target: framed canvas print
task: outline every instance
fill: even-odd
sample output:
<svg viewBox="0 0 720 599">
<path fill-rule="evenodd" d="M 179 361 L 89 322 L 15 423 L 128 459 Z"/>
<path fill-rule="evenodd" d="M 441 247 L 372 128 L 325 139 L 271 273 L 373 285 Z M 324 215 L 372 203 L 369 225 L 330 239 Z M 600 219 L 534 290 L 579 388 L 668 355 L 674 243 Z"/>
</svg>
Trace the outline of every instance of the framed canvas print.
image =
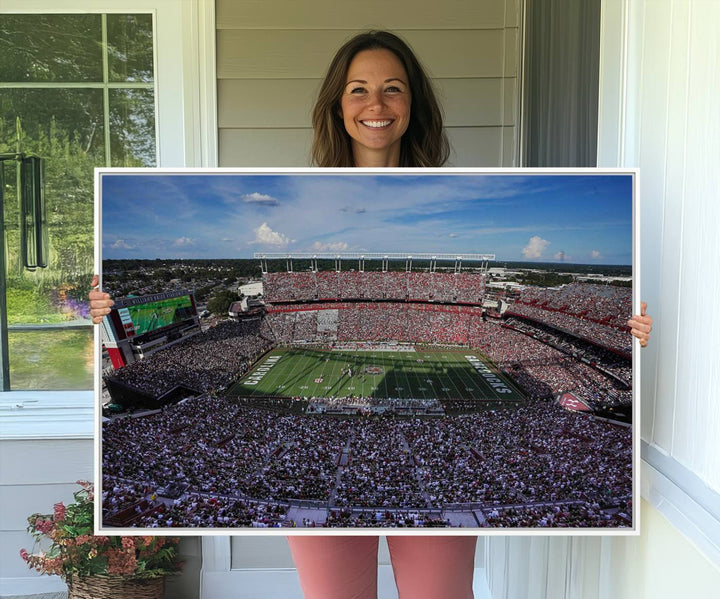
<svg viewBox="0 0 720 599">
<path fill-rule="evenodd" d="M 101 169 L 96 172 L 102 287 L 116 302 L 102 325 L 102 357 L 98 360 L 97 479 L 103 482 L 97 517 L 103 532 L 199 533 L 354 534 L 542 533 L 577 534 L 637 533 L 638 398 L 634 397 L 633 340 L 626 322 L 638 310 L 636 244 L 637 171 L 576 170 L 358 169 L 213 170 Z"/>
</svg>

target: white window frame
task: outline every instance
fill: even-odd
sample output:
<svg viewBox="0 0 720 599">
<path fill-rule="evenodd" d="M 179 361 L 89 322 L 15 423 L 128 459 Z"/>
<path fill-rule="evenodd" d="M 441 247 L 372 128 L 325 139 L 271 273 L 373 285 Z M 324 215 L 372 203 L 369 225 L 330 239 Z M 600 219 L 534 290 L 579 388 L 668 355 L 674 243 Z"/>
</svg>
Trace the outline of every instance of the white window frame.
<svg viewBox="0 0 720 599">
<path fill-rule="evenodd" d="M 83 7 L 77 0 L 26 0 L 19 2 L 0 0 L 0 14 L 141 13 L 153 13 L 156 120 L 158 167 L 217 167 L 217 139 L 215 45 L 215 8 L 213 0 L 127 0 L 120 9 L 116 0 L 86 0 Z M 39 439 L 92 438 L 94 429 L 93 408 L 94 391 L 39 391 L 0 391 L 0 439 Z M 95 328 L 95 345 L 100 344 L 99 331 Z M 96 240 L 96 268 L 99 268 L 98 244 Z M 99 372 L 95 378 L 95 388 L 99 389 Z"/>
</svg>

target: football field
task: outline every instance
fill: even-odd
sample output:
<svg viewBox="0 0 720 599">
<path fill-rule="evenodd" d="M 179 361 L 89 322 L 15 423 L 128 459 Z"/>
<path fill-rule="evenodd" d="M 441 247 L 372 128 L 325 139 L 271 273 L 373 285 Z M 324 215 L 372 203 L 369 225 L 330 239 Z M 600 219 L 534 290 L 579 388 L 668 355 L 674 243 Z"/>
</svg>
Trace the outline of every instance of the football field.
<svg viewBox="0 0 720 599">
<path fill-rule="evenodd" d="M 324 350 L 313 348 L 278 348 L 268 354 L 230 390 L 231 394 L 249 396 L 312 397 L 319 398 L 358 397 L 410 399 L 469 399 L 519 402 L 524 398 L 512 382 L 505 376 L 481 353 L 474 350 L 439 350 L 418 346 L 407 351 L 381 351 L 372 349 L 364 351 Z"/>
</svg>

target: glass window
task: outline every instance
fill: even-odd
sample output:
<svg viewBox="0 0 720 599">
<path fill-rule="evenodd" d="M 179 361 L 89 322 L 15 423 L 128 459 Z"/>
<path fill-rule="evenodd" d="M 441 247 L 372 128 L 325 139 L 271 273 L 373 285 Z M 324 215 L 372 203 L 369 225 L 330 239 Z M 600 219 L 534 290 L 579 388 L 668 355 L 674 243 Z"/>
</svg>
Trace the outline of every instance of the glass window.
<svg viewBox="0 0 720 599">
<path fill-rule="evenodd" d="M 3 15 L 0 21 L 0 41 L 1 47 L 0 82 L 97 82 L 103 79 L 101 15 L 25 14 Z"/>
<path fill-rule="evenodd" d="M 93 331 L 87 310 L 86 299 L 93 270 L 93 168 L 97 166 L 156 166 L 154 47 L 152 15 L 148 14 L 15 14 L 0 18 L 0 151 L 3 176 L 2 212 L 7 330 L 2 331 L 8 350 L 0 343 L 0 358 L 9 364 L 9 389 L 92 389 Z M 21 237 L 16 154 L 41 156 L 44 160 L 44 179 L 49 256 L 48 268 L 27 269 L 23 266 L 20 245 Z"/>
</svg>

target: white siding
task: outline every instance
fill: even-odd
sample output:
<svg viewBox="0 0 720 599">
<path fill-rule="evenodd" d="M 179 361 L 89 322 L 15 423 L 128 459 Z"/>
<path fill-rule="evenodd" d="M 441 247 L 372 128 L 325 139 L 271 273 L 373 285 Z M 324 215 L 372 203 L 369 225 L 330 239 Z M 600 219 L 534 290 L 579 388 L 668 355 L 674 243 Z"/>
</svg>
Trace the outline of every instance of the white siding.
<svg viewBox="0 0 720 599">
<path fill-rule="evenodd" d="M 603 97 L 599 155 L 603 165 L 639 166 L 641 183 L 641 294 L 657 324 L 647 351 L 642 352 L 642 438 L 697 475 L 713 490 L 720 491 L 720 405 L 716 399 L 720 380 L 720 318 L 713 302 L 720 293 L 720 241 L 715 230 L 720 218 L 720 172 L 716 165 L 720 150 L 720 114 L 716 103 L 720 93 L 720 3 L 710 0 L 631 1 L 627 21 L 629 35 L 625 78 L 618 87 L 611 71 L 602 74 L 609 88 L 620 88 L 621 104 Z M 609 3 L 608 11 L 618 10 L 619 0 Z"/>
</svg>

